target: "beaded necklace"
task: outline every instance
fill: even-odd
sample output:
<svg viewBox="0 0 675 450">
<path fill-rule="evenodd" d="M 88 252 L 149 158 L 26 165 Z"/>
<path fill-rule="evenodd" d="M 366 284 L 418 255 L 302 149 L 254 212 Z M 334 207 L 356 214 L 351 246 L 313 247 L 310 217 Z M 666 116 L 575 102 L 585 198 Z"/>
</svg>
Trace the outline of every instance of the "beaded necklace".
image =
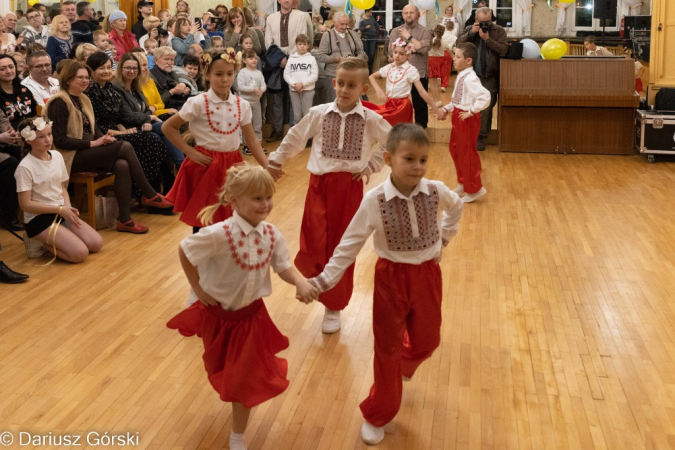
<svg viewBox="0 0 675 450">
<path fill-rule="evenodd" d="M 235 245 L 234 237 L 232 231 L 228 225 L 223 225 L 232 256 L 235 262 L 241 269 L 249 271 L 264 269 L 270 261 L 275 245 L 276 239 L 275 234 L 271 225 L 265 224 L 263 227 L 263 235 L 270 234 L 270 248 L 265 258 L 260 262 L 256 264 L 248 264 L 248 262 L 250 255 L 246 252 L 240 255 L 236 247 L 243 247 L 245 241 L 241 240 L 247 236 L 242 230 L 241 237 Z M 264 249 L 262 245 L 262 241 L 258 238 L 255 238 L 254 243 L 256 246 L 256 254 L 260 256 L 264 255 Z"/>
<path fill-rule="evenodd" d="M 207 120 L 210 127 L 214 132 L 224 135 L 229 135 L 235 132 L 239 128 L 241 120 L 241 116 L 240 99 L 238 96 L 236 97 L 237 101 L 237 122 L 235 126 L 231 129 L 227 131 L 224 131 L 215 127 L 211 119 L 211 114 L 215 114 L 215 111 L 210 111 L 208 98 L 207 94 L 203 94 L 205 102 Z M 216 122 L 215 125 L 220 126 L 220 122 Z M 216 111 L 220 109 L 220 107 L 216 107 Z M 228 126 L 232 126 L 232 123 L 228 123 Z"/>
<path fill-rule="evenodd" d="M 390 68 L 387 72 L 387 81 L 391 83 L 392 84 L 396 84 L 398 83 L 405 78 L 405 73 L 413 66 L 409 65 L 403 72 L 400 72 L 400 69 L 396 71 L 400 73 L 400 76 L 399 78 L 395 80 L 392 79 L 390 74 L 391 74 L 394 68 L 399 67 L 403 67 L 401 66 L 395 66 L 393 63 Z"/>
</svg>

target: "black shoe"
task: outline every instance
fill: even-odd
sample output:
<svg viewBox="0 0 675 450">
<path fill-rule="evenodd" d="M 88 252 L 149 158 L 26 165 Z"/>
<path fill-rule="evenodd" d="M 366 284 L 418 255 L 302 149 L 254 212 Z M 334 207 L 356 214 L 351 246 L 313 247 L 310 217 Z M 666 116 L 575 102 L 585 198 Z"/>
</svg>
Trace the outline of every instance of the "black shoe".
<svg viewBox="0 0 675 450">
<path fill-rule="evenodd" d="M 0 261 L 0 282 L 11 284 L 15 284 L 20 283 L 26 281 L 30 276 L 12 271 L 7 265 Z"/>
<path fill-rule="evenodd" d="M 479 138 L 477 142 L 477 150 L 479 151 L 483 151 L 486 149 L 483 138 Z"/>
<path fill-rule="evenodd" d="M 283 132 L 279 131 L 274 131 L 271 136 L 267 139 L 267 142 L 273 142 L 278 141 L 283 139 Z"/>
<path fill-rule="evenodd" d="M 14 213 L 5 213 L 3 212 L 0 216 L 0 227 L 7 229 L 9 231 L 20 231 L 24 230 L 24 226 L 18 220 Z"/>
<path fill-rule="evenodd" d="M 242 151 L 244 155 L 246 155 L 251 156 L 253 154 L 247 146 L 244 146 Z"/>
</svg>

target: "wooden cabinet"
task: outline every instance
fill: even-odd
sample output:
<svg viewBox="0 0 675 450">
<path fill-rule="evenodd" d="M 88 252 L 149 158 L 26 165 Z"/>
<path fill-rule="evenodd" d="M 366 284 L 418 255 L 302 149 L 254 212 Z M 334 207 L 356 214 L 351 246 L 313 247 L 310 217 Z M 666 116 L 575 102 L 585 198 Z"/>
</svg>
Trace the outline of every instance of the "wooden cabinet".
<svg viewBox="0 0 675 450">
<path fill-rule="evenodd" d="M 633 153 L 633 132 L 634 110 L 640 99 L 634 88 L 634 69 L 633 62 L 620 58 L 565 58 L 560 60 L 502 60 L 499 105 L 499 151 L 510 152 L 582 153 L 625 154 Z"/>
</svg>

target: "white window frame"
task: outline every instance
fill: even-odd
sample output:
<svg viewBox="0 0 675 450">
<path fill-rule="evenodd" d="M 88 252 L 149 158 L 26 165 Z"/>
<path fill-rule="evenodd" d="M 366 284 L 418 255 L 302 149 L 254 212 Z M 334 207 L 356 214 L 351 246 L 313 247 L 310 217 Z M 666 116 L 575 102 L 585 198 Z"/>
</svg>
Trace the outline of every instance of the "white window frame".
<svg viewBox="0 0 675 450">
<path fill-rule="evenodd" d="M 520 31 L 522 28 L 522 10 L 515 0 L 512 0 L 512 27 L 505 28 L 509 37 L 516 37 L 520 36 Z M 488 6 L 498 17 L 498 12 L 499 12 L 497 8 L 498 0 L 488 0 Z M 471 4 L 472 7 L 471 12 L 476 8 L 473 8 L 474 5 L 473 0 Z M 502 9 L 508 9 L 506 8 L 499 8 Z"/>
<path fill-rule="evenodd" d="M 577 4 L 573 3 L 571 7 L 572 11 L 572 14 L 567 16 L 568 24 L 567 30 L 571 30 L 572 33 L 578 31 L 604 31 L 600 20 L 593 17 L 592 22 L 593 25 L 588 27 L 576 26 L 576 18 Z M 620 4 L 617 7 L 616 26 L 612 27 L 605 27 L 604 30 L 607 31 L 619 31 L 620 27 L 621 19 L 620 9 L 621 11 Z M 570 19 L 573 23 L 569 24 Z"/>
</svg>

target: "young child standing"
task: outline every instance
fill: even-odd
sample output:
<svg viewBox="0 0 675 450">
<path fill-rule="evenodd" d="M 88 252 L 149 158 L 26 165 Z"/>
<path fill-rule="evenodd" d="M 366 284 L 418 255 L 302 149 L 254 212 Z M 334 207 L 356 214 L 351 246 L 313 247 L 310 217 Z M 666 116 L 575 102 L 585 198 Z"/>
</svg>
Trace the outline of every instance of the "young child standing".
<svg viewBox="0 0 675 450">
<path fill-rule="evenodd" d="M 391 176 L 383 183 L 367 193 L 323 272 L 309 281 L 325 293 L 335 286 L 352 263 L 368 238 L 373 234 L 373 246 L 379 258 L 376 264 L 373 303 L 374 364 L 374 383 L 367 398 L 361 403 L 360 407 L 366 421 L 361 430 L 362 439 L 368 444 L 378 444 L 384 437 L 384 426 L 394 418 L 399 410 L 402 396 L 402 380 L 411 378 L 421 363 L 431 356 L 440 343 L 442 288 L 441 270 L 438 264 L 442 250 L 457 232 L 463 205 L 458 196 L 440 181 L 424 179 L 429 157 L 429 141 L 424 129 L 417 124 L 403 123 L 395 126 L 389 134 L 383 159 L 391 169 Z"/>
<path fill-rule="evenodd" d="M 148 65 L 149 70 L 153 68 L 155 64 L 154 59 L 154 52 L 158 45 L 158 41 L 152 38 L 144 40 L 144 47 L 148 61 L 149 67 Z"/>
<path fill-rule="evenodd" d="M 197 214 L 205 207 L 217 203 L 217 192 L 225 182 L 228 168 L 243 161 L 239 148 L 239 129 L 241 128 L 246 143 L 261 166 L 267 167 L 267 159 L 251 125 L 251 108 L 248 102 L 230 93 L 235 75 L 235 49 L 229 48 L 224 52 L 212 49 L 203 54 L 204 75 L 210 86 L 208 92 L 189 98 L 180 111 L 163 123 L 162 130 L 167 138 L 186 155 L 172 188 L 166 198 L 171 198 L 176 212 L 182 212 L 180 220 L 193 227 L 194 233 L 203 225 Z M 189 122 L 189 128 L 196 141 L 196 147 L 188 146 L 178 130 L 185 122 Z M 222 205 L 215 213 L 215 220 L 220 221 L 232 216 L 231 207 Z"/>
<path fill-rule="evenodd" d="M 392 126 L 404 122 L 413 122 L 413 107 L 409 97 L 413 84 L 416 87 L 421 96 L 437 116 L 441 114 L 431 97 L 421 84 L 418 70 L 408 62 L 408 56 L 412 50 L 412 45 L 400 38 L 390 45 L 393 49 L 393 63 L 387 65 L 370 75 L 370 81 L 380 99 L 386 103 L 379 105 L 369 102 L 362 102 L 365 107 L 374 111 L 384 117 Z M 377 80 L 381 78 L 386 78 L 386 93 L 382 91 Z"/>
<path fill-rule="evenodd" d="M 190 297 L 194 303 L 169 321 L 166 325 L 186 336 L 198 335 L 204 342 L 204 361 L 209 381 L 224 402 L 232 402 L 233 414 L 229 448 L 235 450 L 247 448 L 244 437 L 251 408 L 280 394 L 287 388 L 287 361 L 274 355 L 288 347 L 288 338 L 281 333 L 270 318 L 262 298 L 271 295 L 270 269 L 274 270 L 281 279 L 297 287 L 297 299 L 309 303 L 319 294 L 290 263 L 289 254 L 284 238 L 275 226 L 264 221 L 273 208 L 274 180 L 263 168 L 241 165 L 228 169 L 226 184 L 220 192 L 217 204 L 204 209 L 199 215 L 201 221 L 207 226 L 195 234 L 184 239 L 179 249 L 180 262 L 192 289 Z M 234 215 L 224 221 L 211 224 L 218 209 L 226 205 L 233 207 Z"/>
<path fill-rule="evenodd" d="M 451 102 L 443 108 L 443 114 L 439 119 L 443 120 L 447 113 L 452 113 L 452 127 L 449 148 L 457 172 L 458 184 L 454 191 L 460 195 L 465 194 L 461 201 L 469 203 L 488 193 L 481 183 L 481 164 L 476 145 L 481 123 L 480 111 L 484 110 L 489 105 L 491 97 L 489 91 L 483 87 L 473 68 L 473 64 L 477 56 L 477 48 L 471 43 L 462 43 L 455 48 L 453 61 L 458 72 Z"/>
<path fill-rule="evenodd" d="M 303 34 L 299 34 L 296 39 L 296 53 L 291 54 L 284 69 L 284 79 L 289 87 L 290 98 L 292 106 L 295 124 L 299 123 L 304 116 L 308 114 L 310 108 L 312 107 L 314 94 L 314 88 L 318 78 L 318 65 L 314 56 L 309 53 L 310 45 L 309 38 Z"/>
<path fill-rule="evenodd" d="M 313 107 L 303 119 L 290 129 L 277 151 L 270 155 L 268 169 L 275 179 L 281 178 L 283 163 L 303 150 L 308 139 L 313 138 L 308 165 L 308 169 L 311 173 L 301 228 L 300 249 L 294 263 L 305 277 L 312 277 L 321 273 L 359 206 L 363 195 L 363 177 L 368 181 L 370 175 L 383 167 L 383 150 L 391 126 L 379 115 L 363 107 L 359 97 L 368 91 L 368 65 L 363 59 L 350 57 L 339 63 L 333 84 L 337 96 L 334 102 Z M 340 311 L 346 307 L 351 297 L 353 288 L 353 265 L 346 270 L 345 275 L 335 289 L 322 295 L 319 299 L 326 307 L 322 327 L 323 333 L 334 333 L 340 329 Z"/>
<path fill-rule="evenodd" d="M 244 67 L 237 73 L 237 90 L 241 97 L 249 102 L 252 112 L 252 122 L 255 135 L 260 143 L 262 140 L 262 117 L 261 98 L 267 88 L 263 74 L 257 68 L 258 57 L 253 50 L 246 50 L 242 52 L 242 60 Z M 250 149 L 244 145 L 243 152 L 247 155 L 251 155 Z"/>
<path fill-rule="evenodd" d="M 52 150 L 52 140 L 51 122 L 47 122 L 41 117 L 25 119 L 18 127 L 22 140 L 24 156 L 15 173 L 19 204 L 24 214 L 26 237 L 39 241 L 43 247 L 54 254 L 54 258 L 58 257 L 68 262 L 77 263 L 83 262 L 89 254 L 97 252 L 102 248 L 103 242 L 102 237 L 87 223 L 80 219 L 78 210 L 72 207 L 66 186 L 69 178 L 64 159 L 60 152 Z M 31 242 L 26 242 L 27 249 Z"/>
<path fill-rule="evenodd" d="M 446 29 L 441 25 L 437 25 L 434 29 L 434 39 L 428 53 L 429 85 L 429 92 L 434 101 L 436 106 L 441 106 L 440 93 L 440 85 L 446 82 L 445 86 L 447 87 L 447 79 L 449 79 L 450 69 L 446 64 L 446 59 L 445 55 L 452 51 L 456 39 L 450 41 L 446 40 L 444 36 Z M 448 23 L 452 26 L 452 22 Z"/>
</svg>

